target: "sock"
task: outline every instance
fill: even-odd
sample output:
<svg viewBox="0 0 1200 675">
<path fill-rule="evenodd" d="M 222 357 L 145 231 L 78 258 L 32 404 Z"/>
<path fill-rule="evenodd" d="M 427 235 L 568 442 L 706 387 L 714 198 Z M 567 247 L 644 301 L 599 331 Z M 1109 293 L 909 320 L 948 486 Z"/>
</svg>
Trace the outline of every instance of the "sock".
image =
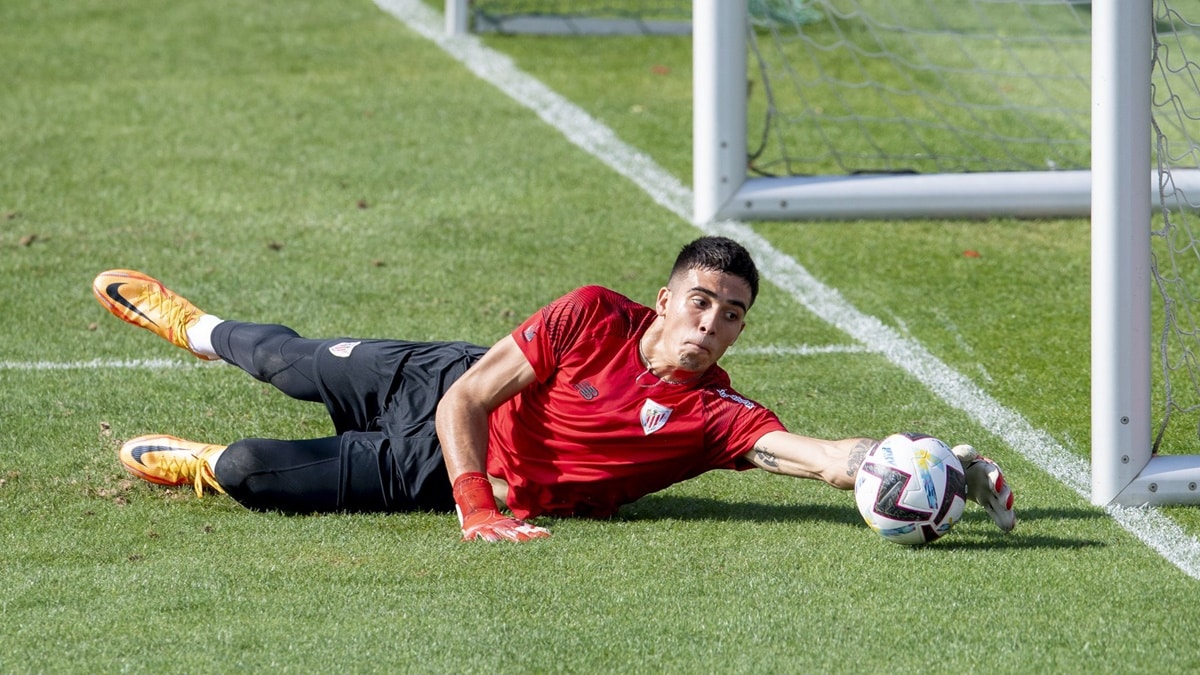
<svg viewBox="0 0 1200 675">
<path fill-rule="evenodd" d="M 215 468 L 218 460 L 222 455 L 227 447 L 226 446 L 205 455 L 204 460 L 208 467 L 210 474 L 215 478 Z"/>
<path fill-rule="evenodd" d="M 195 323 L 186 330 L 186 336 L 190 350 L 199 355 L 215 358 L 219 356 L 214 350 L 211 342 L 213 329 L 224 320 L 210 314 L 205 314 L 197 319 Z"/>
</svg>

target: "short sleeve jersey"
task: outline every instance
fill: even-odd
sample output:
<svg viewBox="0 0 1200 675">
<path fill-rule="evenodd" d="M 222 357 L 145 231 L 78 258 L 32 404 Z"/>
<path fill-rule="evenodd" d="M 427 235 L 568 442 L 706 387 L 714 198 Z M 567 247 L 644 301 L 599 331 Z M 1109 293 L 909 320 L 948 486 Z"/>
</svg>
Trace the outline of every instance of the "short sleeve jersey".
<svg viewBox="0 0 1200 675">
<path fill-rule="evenodd" d="M 519 519 L 543 514 L 603 517 L 613 514 L 621 505 L 713 469 L 746 469 L 754 467 L 743 457 L 764 434 L 785 428 L 774 413 L 733 391 L 727 373 L 715 364 L 695 381 L 683 384 L 664 382 L 645 369 L 638 351 L 638 342 L 656 318 L 654 310 L 599 286 L 582 287 L 551 303 L 522 323 L 512 335 L 535 371 L 536 382 L 492 412 L 487 472 L 504 479 L 509 485 L 508 507 Z"/>
</svg>

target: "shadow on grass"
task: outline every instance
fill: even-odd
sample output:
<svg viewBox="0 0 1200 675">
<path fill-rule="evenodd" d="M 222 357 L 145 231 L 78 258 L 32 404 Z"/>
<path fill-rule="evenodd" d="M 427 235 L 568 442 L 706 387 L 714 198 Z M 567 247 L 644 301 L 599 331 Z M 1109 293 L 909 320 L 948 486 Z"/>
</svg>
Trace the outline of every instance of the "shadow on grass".
<svg viewBox="0 0 1200 675">
<path fill-rule="evenodd" d="M 620 518 L 629 521 L 664 520 L 688 520 L 782 522 L 820 521 L 860 528 L 864 526 L 861 517 L 854 506 L 837 506 L 825 504 L 769 504 L 725 501 L 708 498 L 661 495 L 650 495 L 620 510 Z M 1100 510 L 1086 508 L 1034 508 L 1018 510 L 1018 525 L 1014 532 L 1007 535 L 993 528 L 986 532 L 972 532 L 957 536 L 948 536 L 934 544 L 937 548 L 961 550 L 966 549 L 1080 549 L 1108 546 L 1103 540 L 1065 537 L 1022 533 L 1022 526 L 1039 521 L 1098 520 L 1105 516 Z M 987 516 L 977 505 L 970 503 L 964 519 L 986 521 Z"/>
<path fill-rule="evenodd" d="M 648 520 L 663 519 L 770 522 L 802 521 L 807 520 L 862 525 L 862 520 L 855 508 L 822 504 L 769 504 L 729 501 L 707 498 L 664 495 L 649 495 L 621 509 L 620 518 L 627 520 Z"/>
</svg>

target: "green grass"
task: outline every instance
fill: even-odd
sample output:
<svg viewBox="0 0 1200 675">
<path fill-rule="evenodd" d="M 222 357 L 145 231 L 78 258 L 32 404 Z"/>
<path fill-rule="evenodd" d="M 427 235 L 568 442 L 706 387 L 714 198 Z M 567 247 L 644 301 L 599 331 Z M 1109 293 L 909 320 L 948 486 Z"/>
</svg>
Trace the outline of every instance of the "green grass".
<svg viewBox="0 0 1200 675">
<path fill-rule="evenodd" d="M 90 296 L 90 279 L 108 266 L 144 268 L 219 316 L 288 323 L 305 334 L 494 341 L 546 301 L 580 283 L 604 283 L 649 302 L 692 228 L 369 3 L 183 2 L 160 8 L 147 3 L 69 1 L 47 5 L 25 1 L 1 4 L 0 189 L 0 362 L 16 363 L 162 358 L 179 366 L 159 369 L 0 370 L 0 671 L 7 672 L 490 672 L 1188 672 L 1200 666 L 1192 641 L 1200 624 L 1195 583 L 1109 519 L 877 355 L 790 357 L 730 354 L 727 365 L 739 390 L 774 407 L 797 432 L 834 437 L 915 429 L 979 445 L 1002 462 L 1018 492 L 1021 524 L 1012 536 L 1001 536 L 975 507 L 946 540 L 917 551 L 882 543 L 862 525 L 848 493 L 759 472 L 710 474 L 629 505 L 612 521 L 543 519 L 554 537 L 525 546 L 462 545 L 452 514 L 287 516 L 246 512 L 228 499 L 160 489 L 126 477 L 114 458 L 121 439 L 158 431 L 225 443 L 244 436 L 303 438 L 331 433 L 322 408 L 289 400 L 229 367 L 205 365 L 107 315 Z M 859 308 L 904 331 L 1073 452 L 1087 456 L 1087 222 L 762 223 L 755 229 Z M 689 44 L 672 38 L 538 39 L 492 37 L 486 40 L 685 181 L 689 174 Z M 739 346 L 849 343 L 768 283 Z M 1200 530 L 1194 509 L 1168 510 L 1194 535 Z"/>
</svg>

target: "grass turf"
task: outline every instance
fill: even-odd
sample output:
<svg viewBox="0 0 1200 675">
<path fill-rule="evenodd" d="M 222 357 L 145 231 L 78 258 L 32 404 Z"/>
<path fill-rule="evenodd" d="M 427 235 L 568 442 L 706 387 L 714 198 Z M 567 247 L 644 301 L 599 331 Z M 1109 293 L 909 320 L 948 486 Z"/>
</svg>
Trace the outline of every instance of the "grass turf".
<svg viewBox="0 0 1200 675">
<path fill-rule="evenodd" d="M 710 474 L 629 505 L 613 521 L 545 520 L 555 537 L 523 547 L 462 545 L 451 514 L 286 516 L 248 513 L 228 500 L 128 480 L 113 457 L 121 439 L 153 431 L 223 442 L 245 436 L 300 438 L 331 433 L 320 407 L 293 402 L 228 367 L 198 365 L 177 350 L 108 316 L 89 295 L 90 278 L 108 266 L 144 268 L 218 316 L 288 323 L 304 333 L 493 341 L 550 298 L 580 283 L 604 283 L 648 302 L 691 229 L 372 5 L 223 1 L 158 7 L 132 2 L 7 3 L 0 7 L 0 43 L 7 47 L 0 102 L 0 274 L 4 287 L 1 361 L 21 364 L 167 359 L 163 368 L 4 369 L 0 432 L 0 671 L 224 671 L 578 672 L 1033 671 L 1185 672 L 1200 665 L 1189 644 L 1200 623 L 1192 581 L 1091 507 L 877 356 L 850 353 L 796 358 L 731 353 L 727 365 L 741 391 L 773 406 L 793 429 L 822 437 L 916 428 L 983 446 L 1002 461 L 1019 493 L 1021 528 L 1003 538 L 976 508 L 939 544 L 915 551 L 882 543 L 861 524 L 848 493 L 756 472 Z M 860 308 L 908 331 L 942 358 L 1075 451 L 1086 454 L 1086 222 L 762 224 L 756 228 Z M 661 38 L 580 41 L 488 40 L 682 178 L 687 175 L 688 43 Z M 847 343 L 776 289 L 766 287 L 740 346 Z M 1174 516 L 1190 527 L 1195 511 L 1177 508 Z"/>
</svg>

